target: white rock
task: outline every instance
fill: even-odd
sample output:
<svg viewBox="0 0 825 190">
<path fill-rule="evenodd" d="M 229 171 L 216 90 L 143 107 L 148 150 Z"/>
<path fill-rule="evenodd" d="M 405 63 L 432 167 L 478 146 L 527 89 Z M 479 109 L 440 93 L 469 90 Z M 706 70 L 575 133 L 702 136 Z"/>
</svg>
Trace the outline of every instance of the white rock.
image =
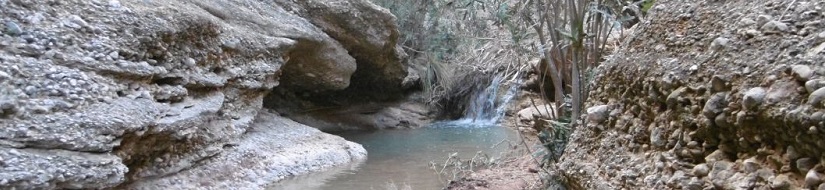
<svg viewBox="0 0 825 190">
<path fill-rule="evenodd" d="M 588 119 L 596 123 L 601 123 L 607 120 L 609 116 L 609 107 L 606 105 L 601 105 L 597 106 L 591 107 L 587 109 Z"/>
<path fill-rule="evenodd" d="M 819 106 L 824 99 L 825 101 L 825 86 L 814 91 L 809 95 L 808 100 L 808 104 L 814 106 Z"/>
<path fill-rule="evenodd" d="M 694 166 L 693 170 L 693 174 L 696 176 L 701 177 L 707 176 L 710 170 L 708 165 L 704 163 Z"/>
<path fill-rule="evenodd" d="M 715 50 L 720 50 L 725 48 L 729 46 L 728 45 L 730 41 L 730 39 L 722 37 L 718 37 L 713 40 L 710 46 L 710 49 Z"/>
<path fill-rule="evenodd" d="M 757 17 L 756 24 L 759 26 L 765 25 L 768 21 L 769 22 L 773 20 L 773 17 L 769 15 L 760 15 Z"/>
<path fill-rule="evenodd" d="M 824 81 L 820 79 L 812 79 L 814 80 L 810 80 L 805 83 L 805 87 L 808 93 L 813 93 L 814 91 L 823 87 L 825 87 L 825 81 Z"/>
<path fill-rule="evenodd" d="M 187 66 L 194 67 L 192 66 L 196 66 L 196 61 L 192 58 L 188 57 L 183 60 L 183 64 Z"/>
<path fill-rule="evenodd" d="M 108 3 L 110 8 L 112 8 L 116 10 L 120 9 L 122 6 L 120 2 L 121 1 L 115 0 L 110 0 Z"/>
<path fill-rule="evenodd" d="M 745 171 L 751 173 L 756 172 L 760 167 L 756 159 L 756 157 L 746 159 L 743 163 Z"/>
<path fill-rule="evenodd" d="M 519 111 L 518 112 L 517 116 L 518 114 L 519 119 L 524 120 L 532 120 L 538 118 L 551 118 L 551 113 L 554 113 L 555 110 L 553 105 L 545 104 L 546 105 L 532 106 L 528 107 Z"/>
<path fill-rule="evenodd" d="M 814 72 L 808 65 L 793 65 L 792 68 L 793 75 L 798 81 L 805 82 L 809 80 L 813 76 Z"/>
<path fill-rule="evenodd" d="M 767 92 L 764 88 L 758 87 L 754 88 L 752 88 L 746 92 L 745 93 L 742 101 L 742 105 L 743 105 L 745 109 L 747 109 L 751 110 L 762 104 L 765 96 L 766 96 Z"/>
<path fill-rule="evenodd" d="M 114 60 L 118 59 L 119 58 L 119 54 L 118 51 L 112 51 L 112 52 L 108 54 L 108 58 L 109 57 Z"/>
<path fill-rule="evenodd" d="M 811 187 L 815 187 L 821 184 L 822 182 L 821 176 L 814 170 L 809 170 L 806 175 L 805 178 L 805 182 L 806 186 Z"/>
<path fill-rule="evenodd" d="M 789 30 L 789 26 L 785 23 L 778 21 L 770 21 L 766 23 L 760 28 L 763 32 L 768 33 L 779 33 L 784 32 Z"/>
</svg>

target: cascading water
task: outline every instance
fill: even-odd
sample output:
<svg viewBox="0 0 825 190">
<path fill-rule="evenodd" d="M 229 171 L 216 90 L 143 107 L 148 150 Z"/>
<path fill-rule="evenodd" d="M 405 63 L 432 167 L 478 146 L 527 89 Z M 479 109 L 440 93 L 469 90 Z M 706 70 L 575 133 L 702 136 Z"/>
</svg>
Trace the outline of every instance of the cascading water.
<svg viewBox="0 0 825 190">
<path fill-rule="evenodd" d="M 517 95 L 519 84 L 503 85 L 507 78 L 499 76 L 493 79 L 489 86 L 475 93 L 469 102 L 463 118 L 453 121 L 447 121 L 434 123 L 429 127 L 419 129 L 407 130 L 354 131 L 336 134 L 363 145 L 368 150 L 368 157 L 365 161 L 334 170 L 298 177 L 274 185 L 269 189 L 276 190 L 352 190 L 375 189 L 395 189 L 399 186 L 404 187 L 399 189 L 416 189 L 428 190 L 442 189 L 447 183 L 448 178 L 443 178 L 436 174 L 430 164 L 435 162 L 441 163 L 449 157 L 471 158 L 482 151 L 494 156 L 499 153 L 511 151 L 504 141 L 517 141 L 519 137 L 515 131 L 504 127 L 495 127 L 503 116 L 511 100 Z M 507 90 L 503 92 L 503 86 L 507 86 Z M 510 79 L 518 79 L 517 75 Z"/>
<path fill-rule="evenodd" d="M 501 95 L 502 82 L 504 82 L 504 77 L 498 76 L 491 81 L 490 85 L 473 95 L 470 101 L 463 117 L 454 121 L 439 122 L 434 124 L 434 126 L 467 127 L 484 127 L 495 126 L 504 115 L 511 100 L 517 95 L 518 91 L 519 83 L 511 84 L 505 93 Z M 515 74 L 514 79 L 519 78 Z"/>
</svg>

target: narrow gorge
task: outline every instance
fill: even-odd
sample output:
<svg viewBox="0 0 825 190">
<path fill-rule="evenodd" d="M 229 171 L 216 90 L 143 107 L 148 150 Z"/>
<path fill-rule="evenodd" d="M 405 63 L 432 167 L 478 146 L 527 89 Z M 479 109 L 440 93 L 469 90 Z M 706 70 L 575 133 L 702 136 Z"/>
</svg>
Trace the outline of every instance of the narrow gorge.
<svg viewBox="0 0 825 190">
<path fill-rule="evenodd" d="M 379 0 L 0 0 L 0 189 L 452 189 L 691 189 L 825 189 L 825 13 L 825 0 L 567 0 L 433 0 L 411 1 Z"/>
</svg>

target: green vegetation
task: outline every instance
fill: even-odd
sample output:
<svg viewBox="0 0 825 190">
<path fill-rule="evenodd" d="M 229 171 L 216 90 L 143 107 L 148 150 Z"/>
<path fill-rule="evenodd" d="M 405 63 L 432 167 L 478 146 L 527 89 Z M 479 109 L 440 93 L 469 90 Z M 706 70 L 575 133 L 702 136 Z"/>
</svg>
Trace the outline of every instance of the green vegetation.
<svg viewBox="0 0 825 190">
<path fill-rule="evenodd" d="M 520 44 L 514 42 L 504 26 L 510 19 L 506 10 L 507 0 L 429 0 L 417 1 L 373 0 L 378 4 L 391 10 L 397 17 L 402 36 L 402 46 L 412 58 L 412 65 L 416 67 L 421 76 L 427 102 L 442 111 L 442 115 L 453 119 L 462 115 L 471 93 L 484 88 L 490 82 L 494 75 L 502 75 L 511 76 L 520 71 L 527 70 L 524 66 L 519 67 L 523 61 L 517 49 Z"/>
<path fill-rule="evenodd" d="M 536 127 L 546 152 L 541 162 L 553 163 L 562 155 L 569 136 L 577 126 L 585 124 L 582 119 L 594 71 L 603 60 L 609 48 L 609 39 L 619 36 L 615 33 L 639 21 L 636 16 L 644 15 L 652 7 L 655 0 L 641 0 L 630 2 L 615 0 L 435 0 L 413 1 L 375 0 L 378 4 L 388 8 L 398 17 L 404 47 L 413 58 L 412 64 L 419 66 L 425 93 L 432 106 L 446 110 L 443 114 L 454 117 L 467 106 L 463 104 L 472 92 L 489 84 L 489 80 L 497 75 L 511 76 L 517 73 L 531 73 L 539 77 L 539 93 L 546 102 L 553 102 L 556 109 L 551 111 L 560 117 L 543 121 Z M 542 164 L 547 168 L 554 164 Z"/>
</svg>

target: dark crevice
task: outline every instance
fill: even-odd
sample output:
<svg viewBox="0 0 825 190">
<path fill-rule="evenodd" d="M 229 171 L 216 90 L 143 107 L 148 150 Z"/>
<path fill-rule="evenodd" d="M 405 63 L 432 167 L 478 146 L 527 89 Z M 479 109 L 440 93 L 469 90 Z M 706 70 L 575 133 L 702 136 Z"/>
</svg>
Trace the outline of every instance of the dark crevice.
<svg viewBox="0 0 825 190">
<path fill-rule="evenodd" d="M 127 187 L 133 182 L 144 179 L 161 177 L 163 176 L 141 176 L 137 172 L 156 167 L 160 164 L 168 162 L 166 159 L 188 154 L 201 148 L 202 141 L 198 139 L 182 139 L 175 137 L 174 132 L 165 132 L 150 134 L 148 133 L 155 127 L 151 126 L 143 132 L 136 132 L 128 133 L 121 137 L 122 141 L 120 146 L 116 147 L 113 151 L 117 156 L 122 158 L 125 165 L 130 169 L 126 176 L 126 182 L 120 185 L 120 187 Z M 159 158 L 163 162 L 158 162 Z"/>
<path fill-rule="evenodd" d="M 152 83 L 160 85 L 173 85 L 171 86 L 180 85 L 185 85 L 186 83 L 185 79 L 182 77 L 164 77 L 160 78 L 154 79 L 153 78 Z"/>
<path fill-rule="evenodd" d="M 210 70 L 210 71 L 214 73 L 219 75 L 225 72 L 226 70 L 225 68 L 221 67 L 215 67 Z"/>
</svg>

